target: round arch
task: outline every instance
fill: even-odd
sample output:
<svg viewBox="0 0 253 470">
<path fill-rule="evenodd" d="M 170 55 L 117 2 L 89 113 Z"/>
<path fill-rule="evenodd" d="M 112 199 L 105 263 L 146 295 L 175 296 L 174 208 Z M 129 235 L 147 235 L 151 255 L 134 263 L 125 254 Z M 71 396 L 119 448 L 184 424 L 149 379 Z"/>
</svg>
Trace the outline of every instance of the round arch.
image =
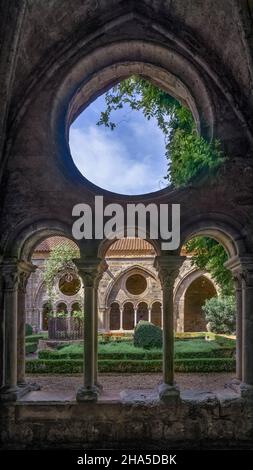
<svg viewBox="0 0 253 470">
<path fill-rule="evenodd" d="M 146 274 L 146 275 L 151 277 L 155 280 L 157 281 L 154 272 L 151 271 L 145 267 L 142 266 L 137 264 L 135 264 L 120 272 L 114 279 L 113 278 L 109 284 L 107 292 L 105 296 L 105 305 L 109 307 L 110 301 L 110 295 L 114 287 L 119 283 L 122 278 L 126 276 L 131 276 L 129 275 L 137 273 L 140 274 Z M 123 302 L 123 304 L 128 301 L 129 300 L 127 300 Z"/>
<path fill-rule="evenodd" d="M 45 220 L 43 221 L 35 221 L 30 224 L 20 228 L 21 229 L 16 228 L 15 232 L 9 238 L 6 244 L 4 251 L 5 256 L 14 257 L 25 260 L 30 260 L 33 252 L 36 246 L 40 243 L 47 238 L 54 236 L 60 236 L 65 237 L 73 241 L 78 246 L 77 242 L 73 239 L 72 232 L 72 227 L 60 221 L 56 220 Z"/>
<path fill-rule="evenodd" d="M 174 318 L 175 330 L 179 332 L 184 332 L 185 303 L 185 297 L 188 289 L 192 284 L 193 282 L 202 277 L 206 278 L 212 285 L 217 294 L 219 292 L 219 288 L 215 282 L 212 278 L 209 273 L 203 271 L 196 268 L 193 268 L 190 272 L 188 271 L 183 277 L 179 279 L 178 283 L 175 287 L 174 292 Z"/>
<path fill-rule="evenodd" d="M 245 242 L 246 236 L 245 229 L 236 221 L 223 214 L 216 213 L 209 217 L 205 214 L 198 214 L 198 216 L 192 219 L 190 224 L 185 225 L 183 224 L 181 228 L 181 248 L 192 238 L 199 236 L 206 236 L 214 239 L 223 246 L 227 253 L 229 258 L 239 255 L 243 255 L 246 250 Z"/>
<path fill-rule="evenodd" d="M 109 319 L 109 329 L 113 331 L 114 330 L 120 330 L 121 323 L 120 320 L 120 307 L 118 302 L 112 302 L 111 306 L 110 304 Z"/>
</svg>

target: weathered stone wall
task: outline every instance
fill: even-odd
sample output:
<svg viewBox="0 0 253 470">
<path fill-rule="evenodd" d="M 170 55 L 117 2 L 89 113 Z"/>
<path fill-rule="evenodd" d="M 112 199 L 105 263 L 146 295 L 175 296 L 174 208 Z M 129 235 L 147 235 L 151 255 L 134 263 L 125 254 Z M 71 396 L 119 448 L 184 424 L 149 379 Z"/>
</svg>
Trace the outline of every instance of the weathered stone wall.
<svg viewBox="0 0 253 470">
<path fill-rule="evenodd" d="M 145 402 L 139 397 L 134 400 L 130 393 L 126 395 L 124 400 L 120 402 L 105 402 L 80 404 L 74 403 L 23 403 L 3 406 L 2 420 L 0 429 L 3 446 L 17 448 L 77 447 L 82 448 L 118 448 L 153 449 L 177 448 L 200 448 L 205 446 L 218 448 L 245 447 L 251 447 L 253 436 L 253 423 L 252 406 L 239 398 L 224 397 L 211 394 L 184 392 L 182 396 L 182 401 L 177 404 L 173 402 L 168 406 L 153 400 Z"/>
</svg>

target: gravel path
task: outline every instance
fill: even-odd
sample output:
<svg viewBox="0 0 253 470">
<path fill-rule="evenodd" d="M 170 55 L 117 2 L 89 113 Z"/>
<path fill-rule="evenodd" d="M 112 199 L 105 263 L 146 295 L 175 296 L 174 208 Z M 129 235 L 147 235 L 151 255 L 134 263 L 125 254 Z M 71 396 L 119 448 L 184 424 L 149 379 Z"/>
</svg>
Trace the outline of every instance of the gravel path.
<svg viewBox="0 0 253 470">
<path fill-rule="evenodd" d="M 100 374 L 99 380 L 105 390 L 120 391 L 126 389 L 153 389 L 161 380 L 161 374 L 140 374 Z M 217 373 L 197 374 L 199 373 L 189 374 L 186 373 L 182 374 L 178 373 L 176 376 L 176 381 L 181 390 L 203 390 L 212 392 L 224 389 L 225 384 L 229 383 L 234 377 L 234 375 L 230 373 Z M 82 374 L 77 375 L 31 375 L 27 377 L 28 381 L 35 382 L 40 385 L 43 391 L 58 392 L 74 392 L 82 383 Z"/>
</svg>

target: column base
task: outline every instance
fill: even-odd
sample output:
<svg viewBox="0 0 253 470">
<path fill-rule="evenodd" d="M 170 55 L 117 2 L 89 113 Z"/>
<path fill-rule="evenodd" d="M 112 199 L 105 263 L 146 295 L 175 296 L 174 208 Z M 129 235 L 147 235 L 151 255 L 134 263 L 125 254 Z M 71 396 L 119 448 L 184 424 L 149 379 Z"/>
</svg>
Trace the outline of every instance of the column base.
<svg viewBox="0 0 253 470">
<path fill-rule="evenodd" d="M 99 393 L 97 387 L 93 386 L 95 387 L 90 388 L 80 387 L 77 392 L 76 396 L 76 400 L 79 402 L 93 401 L 97 401 L 98 395 Z"/>
<path fill-rule="evenodd" d="M 166 384 L 167 383 L 163 383 L 159 385 L 158 391 L 160 400 L 164 402 L 169 402 L 177 400 L 181 399 L 180 398 L 180 392 L 179 388 L 176 384 L 172 385 Z"/>
<path fill-rule="evenodd" d="M 31 388 L 29 384 L 27 384 L 23 386 L 18 386 L 13 388 L 7 387 L 2 387 L 0 390 L 0 402 L 7 402 L 16 401 L 18 400 L 31 391 Z"/>
<path fill-rule="evenodd" d="M 250 385 L 245 383 L 241 383 L 240 387 L 241 397 L 251 401 L 253 401 L 253 385 Z"/>
<path fill-rule="evenodd" d="M 26 388 L 28 389 L 29 387 L 29 391 L 36 391 L 41 390 L 41 389 L 40 385 L 35 382 L 28 382 L 24 381 L 22 382 L 18 382 L 18 384 L 17 384 L 20 389 Z"/>
<path fill-rule="evenodd" d="M 96 389 L 99 395 L 100 394 L 101 394 L 103 390 L 103 387 L 101 383 L 97 382 L 94 386 Z"/>
</svg>

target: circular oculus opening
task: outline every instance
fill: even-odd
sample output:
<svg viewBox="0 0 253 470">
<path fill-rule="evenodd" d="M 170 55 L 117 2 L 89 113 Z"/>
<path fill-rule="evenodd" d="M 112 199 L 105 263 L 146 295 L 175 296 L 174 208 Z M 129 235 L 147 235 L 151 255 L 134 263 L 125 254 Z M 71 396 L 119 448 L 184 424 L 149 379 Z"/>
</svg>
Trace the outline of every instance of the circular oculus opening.
<svg viewBox="0 0 253 470">
<path fill-rule="evenodd" d="M 126 280 L 126 288 L 129 293 L 133 295 L 139 295 L 143 293 L 146 289 L 147 287 L 147 283 L 146 278 L 139 274 L 135 274 L 131 276 Z"/>
<path fill-rule="evenodd" d="M 77 294 L 80 289 L 81 285 L 81 283 L 79 279 L 76 275 L 71 273 L 67 273 L 60 278 L 59 283 L 59 289 L 64 295 L 68 296 L 72 296 L 76 294 Z"/>
</svg>

